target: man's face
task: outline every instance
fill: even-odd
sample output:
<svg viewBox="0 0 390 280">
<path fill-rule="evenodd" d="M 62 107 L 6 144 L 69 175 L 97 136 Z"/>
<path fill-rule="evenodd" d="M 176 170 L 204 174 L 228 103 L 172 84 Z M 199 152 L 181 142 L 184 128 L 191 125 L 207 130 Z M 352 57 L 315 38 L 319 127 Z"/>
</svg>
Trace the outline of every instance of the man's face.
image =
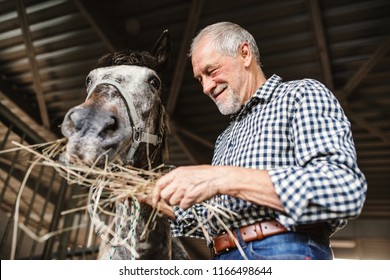
<svg viewBox="0 0 390 280">
<path fill-rule="evenodd" d="M 233 57 L 222 54 L 213 48 L 206 39 L 202 39 L 198 44 L 192 55 L 192 63 L 194 76 L 201 84 L 203 88 L 203 92 L 209 96 L 216 104 L 221 113 L 225 115 L 229 115 L 238 112 L 244 103 L 245 93 L 245 87 L 243 83 L 244 79 L 245 68 L 242 60 L 239 56 Z"/>
</svg>

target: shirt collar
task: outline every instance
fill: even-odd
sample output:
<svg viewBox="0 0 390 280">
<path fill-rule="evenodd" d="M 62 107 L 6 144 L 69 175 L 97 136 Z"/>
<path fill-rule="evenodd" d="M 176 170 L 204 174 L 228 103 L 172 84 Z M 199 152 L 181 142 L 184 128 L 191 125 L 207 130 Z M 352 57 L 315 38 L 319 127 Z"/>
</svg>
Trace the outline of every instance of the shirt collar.
<svg viewBox="0 0 390 280">
<path fill-rule="evenodd" d="M 276 88 L 282 83 L 282 78 L 277 75 L 273 74 L 270 78 L 266 80 L 266 82 L 262 85 L 260 87 L 249 100 L 242 108 L 239 112 L 236 113 L 231 115 L 231 119 L 233 120 L 250 112 L 252 107 L 253 107 L 259 103 L 263 103 L 264 104 L 270 102 L 274 93 Z"/>
</svg>

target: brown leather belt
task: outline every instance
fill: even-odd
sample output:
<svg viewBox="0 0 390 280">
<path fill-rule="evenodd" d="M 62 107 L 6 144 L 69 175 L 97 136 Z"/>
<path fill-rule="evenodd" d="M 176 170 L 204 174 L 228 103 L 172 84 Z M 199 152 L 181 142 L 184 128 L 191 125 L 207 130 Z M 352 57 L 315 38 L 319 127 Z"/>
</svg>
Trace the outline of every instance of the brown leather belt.
<svg viewBox="0 0 390 280">
<path fill-rule="evenodd" d="M 266 220 L 268 221 L 263 221 L 250 225 L 242 227 L 239 230 L 241 235 L 244 242 L 249 242 L 257 240 L 261 240 L 267 237 L 278 234 L 283 233 L 288 231 L 286 228 L 275 220 Z M 235 242 L 232 236 L 228 233 L 224 233 L 214 238 L 213 242 L 214 250 L 216 254 L 233 249 L 237 247 Z M 314 225 L 306 225 L 297 227 L 294 232 L 309 234 L 313 234 L 325 239 L 325 240 L 329 240 L 329 236 L 330 230 L 326 224 L 318 224 Z M 233 236 L 237 240 L 236 232 L 232 231 Z"/>
</svg>

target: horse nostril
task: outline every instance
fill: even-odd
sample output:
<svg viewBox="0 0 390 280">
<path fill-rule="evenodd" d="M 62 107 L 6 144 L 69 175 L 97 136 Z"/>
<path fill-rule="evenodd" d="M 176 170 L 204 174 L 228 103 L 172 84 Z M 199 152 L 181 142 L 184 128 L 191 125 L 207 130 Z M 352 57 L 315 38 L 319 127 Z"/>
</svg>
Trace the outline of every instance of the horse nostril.
<svg viewBox="0 0 390 280">
<path fill-rule="evenodd" d="M 69 122 L 71 126 L 72 126 L 75 131 L 79 131 L 81 128 L 80 121 L 80 117 L 78 112 L 77 111 L 73 111 L 69 116 Z"/>
<path fill-rule="evenodd" d="M 109 136 L 118 130 L 118 122 L 116 118 L 112 116 L 113 117 L 109 117 L 103 125 L 101 132 L 100 131 L 99 136 L 103 137 L 105 136 Z"/>
<path fill-rule="evenodd" d="M 75 132 L 76 132 L 76 127 L 74 119 L 74 110 L 70 110 L 65 116 L 62 124 L 61 127 L 62 134 L 66 137 L 68 137 Z"/>
<path fill-rule="evenodd" d="M 69 127 L 69 129 L 70 129 L 76 132 L 81 130 L 83 126 L 84 120 L 84 115 L 79 108 L 70 112 L 67 119 L 66 120 Z"/>
</svg>

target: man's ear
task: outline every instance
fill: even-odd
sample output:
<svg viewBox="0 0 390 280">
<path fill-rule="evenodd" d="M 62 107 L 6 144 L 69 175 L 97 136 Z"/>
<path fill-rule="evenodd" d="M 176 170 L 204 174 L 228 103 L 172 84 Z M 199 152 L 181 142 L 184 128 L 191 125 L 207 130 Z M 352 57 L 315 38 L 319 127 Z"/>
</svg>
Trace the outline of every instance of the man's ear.
<svg viewBox="0 0 390 280">
<path fill-rule="evenodd" d="M 239 56 L 243 58 L 245 62 L 245 66 L 249 66 L 252 59 L 252 54 L 251 49 L 248 43 L 246 42 L 245 42 L 241 44 L 239 48 Z"/>
<path fill-rule="evenodd" d="M 160 69 L 165 69 L 167 66 L 169 61 L 171 45 L 170 47 L 170 38 L 168 30 L 165 30 L 160 37 L 156 42 L 152 50 L 152 55 L 157 58 L 158 64 L 160 65 Z"/>
</svg>

